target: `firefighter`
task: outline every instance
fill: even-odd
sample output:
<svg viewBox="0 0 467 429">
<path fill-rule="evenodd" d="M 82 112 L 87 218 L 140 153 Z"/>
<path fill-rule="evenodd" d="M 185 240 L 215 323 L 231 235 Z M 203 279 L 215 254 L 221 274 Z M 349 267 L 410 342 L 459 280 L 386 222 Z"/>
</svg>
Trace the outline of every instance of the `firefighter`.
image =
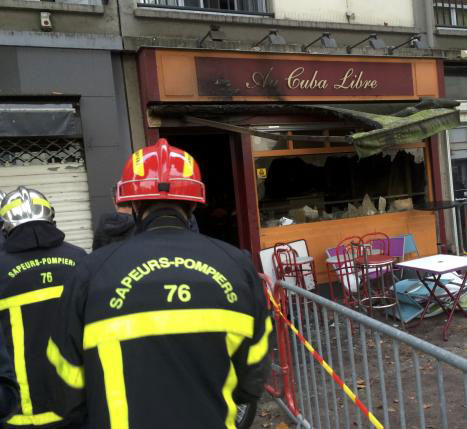
<svg viewBox="0 0 467 429">
<path fill-rule="evenodd" d="M 117 203 L 116 200 L 116 186 L 112 191 L 112 195 L 115 211 L 111 213 L 104 213 L 100 218 L 94 235 L 92 247 L 93 251 L 110 243 L 127 239 L 134 234 L 135 225 L 132 213 L 131 202 Z"/>
<path fill-rule="evenodd" d="M 58 301 L 63 289 L 65 277 L 74 270 L 77 263 L 85 254 L 83 249 L 64 242 L 64 233 L 54 225 L 54 209 L 44 195 L 35 190 L 21 186 L 14 191 L 7 194 L 3 199 L 0 206 L 0 215 L 3 221 L 2 231 L 6 238 L 0 249 L 0 320 L 9 351 L 14 361 L 15 374 L 20 388 L 20 411 L 7 421 L 6 427 L 13 428 L 54 427 L 52 428 L 72 427 L 49 408 L 50 396 L 47 373 L 48 365 L 46 353 L 47 344 Z"/>
<path fill-rule="evenodd" d="M 245 253 L 228 244 L 188 230 L 188 221 L 197 203 L 205 203 L 205 190 L 197 163 L 188 153 L 169 145 L 165 139 L 160 139 L 157 144 L 137 151 L 127 162 L 118 185 L 117 202 L 131 201 L 139 233 L 131 238 L 99 249 L 83 260 L 61 300 L 58 320 L 48 347 L 48 357 L 58 375 L 55 404 L 57 412 L 66 415 L 87 406 L 90 429 L 146 429 L 150 428 L 193 429 L 235 429 L 236 404 L 256 400 L 260 397 L 268 366 L 268 345 L 272 324 L 267 312 L 263 289 L 251 261 Z"/>
</svg>

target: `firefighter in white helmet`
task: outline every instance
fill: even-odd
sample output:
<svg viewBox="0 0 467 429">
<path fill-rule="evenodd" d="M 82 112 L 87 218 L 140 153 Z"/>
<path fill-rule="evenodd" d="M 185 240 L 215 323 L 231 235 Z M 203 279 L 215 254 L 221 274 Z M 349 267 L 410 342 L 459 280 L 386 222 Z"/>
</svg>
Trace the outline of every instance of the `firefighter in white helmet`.
<svg viewBox="0 0 467 429">
<path fill-rule="evenodd" d="M 5 195 L 0 204 L 0 216 L 3 221 L 2 232 L 5 238 L 0 250 L 0 322 L 8 349 L 12 351 L 15 373 L 20 389 L 20 410 L 6 422 L 6 428 L 76 428 L 74 424 L 63 419 L 49 408 L 50 392 L 48 382 L 46 349 L 58 300 L 62 293 L 65 277 L 73 271 L 77 263 L 85 254 L 83 249 L 64 242 L 64 233 L 55 226 L 53 207 L 45 196 L 36 190 L 21 186 Z"/>
</svg>

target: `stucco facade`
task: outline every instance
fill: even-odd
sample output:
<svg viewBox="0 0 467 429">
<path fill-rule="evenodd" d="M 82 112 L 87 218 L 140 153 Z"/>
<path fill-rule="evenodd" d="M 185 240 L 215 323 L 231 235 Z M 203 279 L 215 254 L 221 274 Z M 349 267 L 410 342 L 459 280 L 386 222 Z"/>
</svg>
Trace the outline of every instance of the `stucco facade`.
<svg viewBox="0 0 467 429">
<path fill-rule="evenodd" d="M 293 1 L 281 0 L 273 0 L 272 5 L 276 19 L 290 19 L 302 21 L 330 22 L 335 23 L 348 23 L 362 25 L 374 25 L 389 26 L 414 27 L 414 12 L 412 0 L 394 0 L 390 2 L 383 0 L 329 0 L 320 3 L 317 8 L 317 2 L 306 0 L 297 0 Z"/>
</svg>

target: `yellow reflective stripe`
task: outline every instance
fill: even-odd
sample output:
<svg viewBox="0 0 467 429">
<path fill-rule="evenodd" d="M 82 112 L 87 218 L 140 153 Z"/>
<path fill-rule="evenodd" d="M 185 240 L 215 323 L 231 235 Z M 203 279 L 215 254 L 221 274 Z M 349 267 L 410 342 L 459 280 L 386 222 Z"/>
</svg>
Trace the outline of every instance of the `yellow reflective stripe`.
<svg viewBox="0 0 467 429">
<path fill-rule="evenodd" d="M 98 352 L 104 374 L 105 389 L 110 421 L 110 425 L 111 429 L 129 429 L 128 405 L 126 393 L 121 345 L 117 340 L 98 345 Z"/>
<path fill-rule="evenodd" d="M 81 366 L 77 366 L 70 363 L 68 361 L 65 357 L 63 357 L 58 347 L 50 337 L 48 344 L 47 351 L 47 356 L 52 365 L 54 366 L 58 375 L 71 387 L 77 389 L 84 388 L 85 384 L 84 372 L 84 368 Z"/>
<path fill-rule="evenodd" d="M 265 331 L 263 335 L 259 341 L 255 344 L 250 347 L 247 360 L 247 364 L 250 365 L 256 364 L 262 360 L 267 353 L 268 349 L 268 344 L 269 334 L 272 332 L 273 328 L 272 322 L 270 317 L 267 317 L 265 324 Z"/>
<path fill-rule="evenodd" d="M 0 211 L 0 216 L 3 216 L 11 210 L 19 206 L 23 203 L 21 199 L 17 199 L 12 201 L 3 207 Z"/>
<path fill-rule="evenodd" d="M 51 208 L 51 204 L 47 200 L 40 198 L 33 198 L 32 200 L 32 204 L 44 206 L 50 208 Z"/>
<path fill-rule="evenodd" d="M 185 151 L 184 156 L 185 159 L 184 164 L 183 177 L 189 177 L 193 176 L 194 172 L 194 160 L 192 156 L 186 152 Z"/>
<path fill-rule="evenodd" d="M 33 415 L 16 415 L 9 419 L 7 423 L 11 425 L 23 426 L 28 425 L 43 425 L 52 423 L 57 422 L 62 420 L 62 418 L 56 414 L 52 412 L 44 412 L 44 413 Z"/>
<path fill-rule="evenodd" d="M 237 411 L 237 406 L 233 399 L 233 392 L 237 384 L 238 378 L 233 364 L 231 360 L 228 374 L 222 390 L 223 397 L 227 405 L 227 415 L 225 423 L 227 429 L 235 429 L 236 427 L 235 419 Z M 228 333 L 226 336 L 226 342 L 229 358 L 231 358 L 241 344 L 244 338 L 243 336 Z"/>
<path fill-rule="evenodd" d="M 20 392 L 22 413 L 26 415 L 32 415 L 33 411 L 28 382 L 25 358 L 24 339 L 24 329 L 21 308 L 19 307 L 14 307 L 9 309 L 14 355 L 14 361 L 16 377 L 20 388 Z"/>
<path fill-rule="evenodd" d="M 60 285 L 37 290 L 17 295 L 0 300 L 0 311 L 3 310 L 14 307 L 17 307 L 30 304 L 52 299 L 58 298 L 61 296 L 63 289 L 63 285 Z"/>
<path fill-rule="evenodd" d="M 0 216 L 3 216 L 11 210 L 22 205 L 24 200 L 18 199 L 12 201 L 0 210 Z M 33 198 L 32 200 L 32 204 L 40 205 L 46 207 L 51 208 L 51 204 L 46 200 L 41 198 Z"/>
<path fill-rule="evenodd" d="M 144 162 L 143 155 L 143 150 L 141 149 L 132 154 L 133 167 L 133 171 L 135 175 L 140 176 L 144 176 L 145 172 Z"/>
<path fill-rule="evenodd" d="M 168 310 L 145 312 L 120 316 L 91 323 L 85 326 L 84 331 L 83 346 L 85 350 L 95 347 L 102 343 L 116 340 L 123 341 L 148 336 L 218 332 L 226 332 L 240 335 L 245 337 L 252 338 L 254 329 L 254 320 L 252 316 L 230 310 L 216 309 L 188 309 L 184 310 Z"/>
</svg>

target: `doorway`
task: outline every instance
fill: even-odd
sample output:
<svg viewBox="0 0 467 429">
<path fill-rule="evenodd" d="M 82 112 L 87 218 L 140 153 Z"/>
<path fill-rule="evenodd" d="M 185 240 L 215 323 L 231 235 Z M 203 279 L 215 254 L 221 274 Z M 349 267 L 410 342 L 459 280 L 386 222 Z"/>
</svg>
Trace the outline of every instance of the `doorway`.
<svg viewBox="0 0 467 429">
<path fill-rule="evenodd" d="M 225 133 L 221 134 L 183 130 L 183 135 L 179 129 L 160 129 L 160 137 L 168 140 L 170 144 L 188 152 L 198 162 L 206 189 L 206 205 L 199 204 L 194 213 L 201 233 L 211 237 L 225 241 L 238 247 L 239 241 L 237 222 L 237 213 L 232 166 L 232 161 L 230 145 L 230 135 Z"/>
</svg>

